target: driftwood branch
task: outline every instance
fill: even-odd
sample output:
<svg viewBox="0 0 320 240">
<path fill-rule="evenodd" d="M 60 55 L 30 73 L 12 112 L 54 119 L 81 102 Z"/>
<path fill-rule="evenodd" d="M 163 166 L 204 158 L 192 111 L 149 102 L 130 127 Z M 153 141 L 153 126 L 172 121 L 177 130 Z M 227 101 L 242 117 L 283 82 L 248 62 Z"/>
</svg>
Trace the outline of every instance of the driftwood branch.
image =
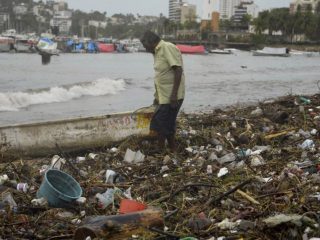
<svg viewBox="0 0 320 240">
<path fill-rule="evenodd" d="M 226 192 L 220 196 L 216 198 L 214 197 L 208 200 L 205 205 L 206 207 L 214 203 L 214 204 L 218 203 L 224 198 L 235 192 L 239 189 L 250 183 L 252 180 L 253 179 L 249 179 L 243 182 Z"/>
</svg>

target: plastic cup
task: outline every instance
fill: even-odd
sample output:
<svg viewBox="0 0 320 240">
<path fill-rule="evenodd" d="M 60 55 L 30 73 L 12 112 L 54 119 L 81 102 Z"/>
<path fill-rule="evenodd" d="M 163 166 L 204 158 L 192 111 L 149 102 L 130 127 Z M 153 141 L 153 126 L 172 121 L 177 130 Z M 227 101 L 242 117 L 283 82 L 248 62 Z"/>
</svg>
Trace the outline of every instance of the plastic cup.
<svg viewBox="0 0 320 240">
<path fill-rule="evenodd" d="M 122 214 L 130 213 L 135 212 L 142 211 L 146 209 L 147 207 L 147 205 L 136 201 L 134 200 L 126 199 L 122 199 L 120 203 L 120 207 L 119 212 Z"/>
</svg>

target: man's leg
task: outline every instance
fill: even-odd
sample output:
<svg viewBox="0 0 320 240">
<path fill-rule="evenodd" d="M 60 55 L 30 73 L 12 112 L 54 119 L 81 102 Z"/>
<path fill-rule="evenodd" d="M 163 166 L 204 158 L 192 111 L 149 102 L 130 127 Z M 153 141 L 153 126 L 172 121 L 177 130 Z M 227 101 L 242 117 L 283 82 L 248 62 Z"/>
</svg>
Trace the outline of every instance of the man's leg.
<svg viewBox="0 0 320 240">
<path fill-rule="evenodd" d="M 167 136 L 167 139 L 170 151 L 173 153 L 176 153 L 177 151 L 176 143 L 175 138 L 175 134 Z"/>
</svg>

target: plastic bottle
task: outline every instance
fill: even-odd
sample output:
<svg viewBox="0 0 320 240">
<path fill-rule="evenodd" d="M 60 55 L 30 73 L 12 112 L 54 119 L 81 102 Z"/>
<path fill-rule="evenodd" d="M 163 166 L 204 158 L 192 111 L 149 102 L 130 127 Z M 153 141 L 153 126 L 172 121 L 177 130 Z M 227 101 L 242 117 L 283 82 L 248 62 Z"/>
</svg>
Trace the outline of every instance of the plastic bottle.
<svg viewBox="0 0 320 240">
<path fill-rule="evenodd" d="M 310 104 L 311 102 L 311 100 L 304 97 L 300 96 L 300 100 L 305 104 Z"/>
</svg>

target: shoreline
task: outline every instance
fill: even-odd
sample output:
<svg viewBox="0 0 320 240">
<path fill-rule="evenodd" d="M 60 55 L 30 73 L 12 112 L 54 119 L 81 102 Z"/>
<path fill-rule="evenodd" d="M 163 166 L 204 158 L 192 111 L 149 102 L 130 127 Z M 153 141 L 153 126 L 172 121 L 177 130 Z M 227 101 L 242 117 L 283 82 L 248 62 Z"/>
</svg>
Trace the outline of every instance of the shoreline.
<svg viewBox="0 0 320 240">
<path fill-rule="evenodd" d="M 213 236 L 220 237 L 262 239 L 293 239 L 293 228 L 301 238 L 307 227 L 315 227 L 318 219 L 309 212 L 320 212 L 319 198 L 314 197 L 320 188 L 320 94 L 312 95 L 290 95 L 268 100 L 247 107 L 232 106 L 222 109 L 216 109 L 208 113 L 187 114 L 181 113 L 177 131 L 178 153 L 156 152 L 157 143 L 151 138 L 132 136 L 116 144 L 97 149 L 84 150 L 73 154 L 67 153 L 58 148 L 56 153 L 67 160 L 61 169 L 74 177 L 83 189 L 87 202 L 80 206 L 74 205 L 76 211 L 59 209 L 44 208 L 37 214 L 25 214 L 30 220 L 39 218 L 39 214 L 46 214 L 46 221 L 37 220 L 37 226 L 30 224 L 29 229 L 39 228 L 32 236 L 37 239 L 46 232 L 46 237 L 64 235 L 72 237 L 79 225 L 72 223 L 71 219 L 84 219 L 80 215 L 80 210 L 85 211 L 85 217 L 93 215 L 118 215 L 119 198 L 115 197 L 113 207 L 101 208 L 94 194 L 103 193 L 109 188 L 117 187 L 124 192 L 130 185 L 133 199 L 139 199 L 147 205 L 160 208 L 166 214 L 171 213 L 166 219 L 167 232 L 180 238 L 191 236 L 201 239 L 208 239 Z M 23 195 L 7 188 L 19 206 L 30 203 L 30 199 L 35 198 L 35 193 L 42 180 L 39 170 L 44 165 L 50 165 L 51 155 L 41 159 L 30 161 L 20 159 L 13 163 L 0 164 L 1 174 L 8 174 L 10 179 L 23 177 L 34 190 Z M 126 163 L 124 159 L 128 148 L 135 152 L 140 151 L 144 155 L 142 164 Z M 122 177 L 119 183 L 106 184 L 105 174 L 107 169 L 114 171 Z M 9 231 L 12 236 L 20 236 L 17 230 L 11 225 L 20 214 L 15 213 L 3 236 Z M 160 236 L 145 229 L 138 233 L 140 238 L 152 239 Z M 319 237 L 318 231 L 308 228 L 308 237 Z M 66 226 L 63 231 L 55 224 L 62 221 Z M 62 217 L 65 211 L 72 211 L 72 217 Z M 44 225 L 51 226 L 50 235 Z M 54 217 L 46 213 L 55 211 Z M 14 163 L 15 169 L 9 167 Z"/>
</svg>

